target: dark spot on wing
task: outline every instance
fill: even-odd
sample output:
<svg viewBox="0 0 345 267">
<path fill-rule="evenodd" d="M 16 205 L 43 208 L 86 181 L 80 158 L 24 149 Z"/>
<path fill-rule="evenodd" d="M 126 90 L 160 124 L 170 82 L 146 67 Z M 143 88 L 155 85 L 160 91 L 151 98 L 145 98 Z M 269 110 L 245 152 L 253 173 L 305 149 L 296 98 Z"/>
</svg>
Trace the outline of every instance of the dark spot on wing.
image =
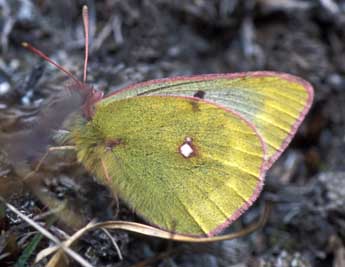
<svg viewBox="0 0 345 267">
<path fill-rule="evenodd" d="M 199 90 L 192 96 L 194 97 L 202 99 L 204 99 L 206 92 L 201 90 Z"/>
<path fill-rule="evenodd" d="M 123 140 L 118 138 L 119 139 L 109 139 L 105 141 L 105 145 L 107 152 L 108 150 L 112 150 L 116 147 L 122 144 L 123 144 Z"/>
</svg>

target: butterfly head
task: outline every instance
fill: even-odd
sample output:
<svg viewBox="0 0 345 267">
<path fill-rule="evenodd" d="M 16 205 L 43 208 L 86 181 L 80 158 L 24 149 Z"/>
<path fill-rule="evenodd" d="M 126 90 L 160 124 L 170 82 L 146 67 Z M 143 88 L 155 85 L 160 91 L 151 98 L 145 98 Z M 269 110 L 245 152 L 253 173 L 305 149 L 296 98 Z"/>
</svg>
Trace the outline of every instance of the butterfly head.
<svg viewBox="0 0 345 267">
<path fill-rule="evenodd" d="M 93 117 L 94 111 L 94 107 L 97 102 L 103 99 L 104 94 L 103 91 L 97 89 L 91 85 L 87 83 L 76 80 L 74 80 L 70 83 L 68 83 L 66 87 L 70 94 L 74 95 L 76 94 L 80 97 L 78 97 L 83 117 L 88 120 L 89 120 Z"/>
<path fill-rule="evenodd" d="M 84 95 L 82 110 L 84 117 L 88 120 L 90 120 L 93 116 L 95 110 L 94 109 L 94 105 L 103 98 L 104 94 L 103 91 L 101 91 L 85 83 L 82 83 L 82 87 L 80 91 L 81 95 L 85 94 Z"/>
</svg>

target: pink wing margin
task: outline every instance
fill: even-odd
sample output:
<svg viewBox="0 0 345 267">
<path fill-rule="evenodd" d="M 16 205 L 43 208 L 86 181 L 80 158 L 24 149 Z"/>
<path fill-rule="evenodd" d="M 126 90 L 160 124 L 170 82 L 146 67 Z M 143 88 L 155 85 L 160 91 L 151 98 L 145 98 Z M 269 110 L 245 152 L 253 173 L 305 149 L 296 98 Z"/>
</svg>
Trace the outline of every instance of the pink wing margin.
<svg viewBox="0 0 345 267">
<path fill-rule="evenodd" d="M 292 74 L 280 73 L 276 73 L 276 77 L 277 76 L 286 80 L 289 81 L 300 84 L 305 90 L 306 91 L 308 95 L 307 100 L 304 106 L 295 122 L 292 126 L 289 133 L 276 153 L 270 158 L 266 161 L 267 167 L 265 168 L 269 169 L 285 150 L 292 140 L 297 131 L 299 127 L 302 123 L 305 117 L 309 111 L 312 105 L 314 97 L 314 90 L 311 84 L 305 80 L 297 76 L 291 75 Z"/>
</svg>

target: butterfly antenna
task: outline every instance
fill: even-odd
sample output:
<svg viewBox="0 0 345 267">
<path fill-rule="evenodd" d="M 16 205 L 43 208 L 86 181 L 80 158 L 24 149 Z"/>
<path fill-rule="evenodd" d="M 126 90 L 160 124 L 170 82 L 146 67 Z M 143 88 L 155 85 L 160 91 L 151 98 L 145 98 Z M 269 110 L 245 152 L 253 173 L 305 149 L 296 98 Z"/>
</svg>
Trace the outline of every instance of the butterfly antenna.
<svg viewBox="0 0 345 267">
<path fill-rule="evenodd" d="M 85 51 L 84 66 L 83 81 L 85 84 L 87 77 L 87 68 L 88 60 L 89 42 L 89 24 L 88 11 L 88 7 L 85 5 L 84 4 L 82 11 L 83 21 L 85 37 Z"/>
<path fill-rule="evenodd" d="M 65 69 L 60 65 L 51 59 L 41 51 L 35 48 L 28 43 L 23 41 L 22 46 L 43 59 L 53 65 L 58 69 L 63 72 L 69 77 L 75 81 L 76 83 L 81 84 L 81 82 L 70 72 Z"/>
</svg>

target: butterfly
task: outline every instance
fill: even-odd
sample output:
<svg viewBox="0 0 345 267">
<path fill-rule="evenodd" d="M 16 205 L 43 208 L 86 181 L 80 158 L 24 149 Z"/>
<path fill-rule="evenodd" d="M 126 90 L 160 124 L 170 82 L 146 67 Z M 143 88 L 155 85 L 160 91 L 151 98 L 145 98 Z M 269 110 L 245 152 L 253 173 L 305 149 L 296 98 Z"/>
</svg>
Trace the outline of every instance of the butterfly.
<svg viewBox="0 0 345 267">
<path fill-rule="evenodd" d="M 80 93 L 83 99 L 83 104 L 78 115 L 73 117 L 66 139 L 75 146 L 78 160 L 100 181 L 108 186 L 142 217 L 150 223 L 164 229 L 184 234 L 199 236 L 203 235 L 212 236 L 220 232 L 234 221 L 249 208 L 258 197 L 262 189 L 266 172 L 287 147 L 310 108 L 313 100 L 313 88 L 308 82 L 298 77 L 284 73 L 262 71 L 227 74 L 216 74 L 160 79 L 131 85 L 104 97 L 103 93 L 86 84 L 86 74 L 88 43 L 87 7 L 83 11 L 86 40 L 86 54 L 84 66 L 84 81 L 80 81 L 40 51 L 25 43 L 25 46 L 57 67 L 74 80 L 72 89 Z"/>
</svg>

